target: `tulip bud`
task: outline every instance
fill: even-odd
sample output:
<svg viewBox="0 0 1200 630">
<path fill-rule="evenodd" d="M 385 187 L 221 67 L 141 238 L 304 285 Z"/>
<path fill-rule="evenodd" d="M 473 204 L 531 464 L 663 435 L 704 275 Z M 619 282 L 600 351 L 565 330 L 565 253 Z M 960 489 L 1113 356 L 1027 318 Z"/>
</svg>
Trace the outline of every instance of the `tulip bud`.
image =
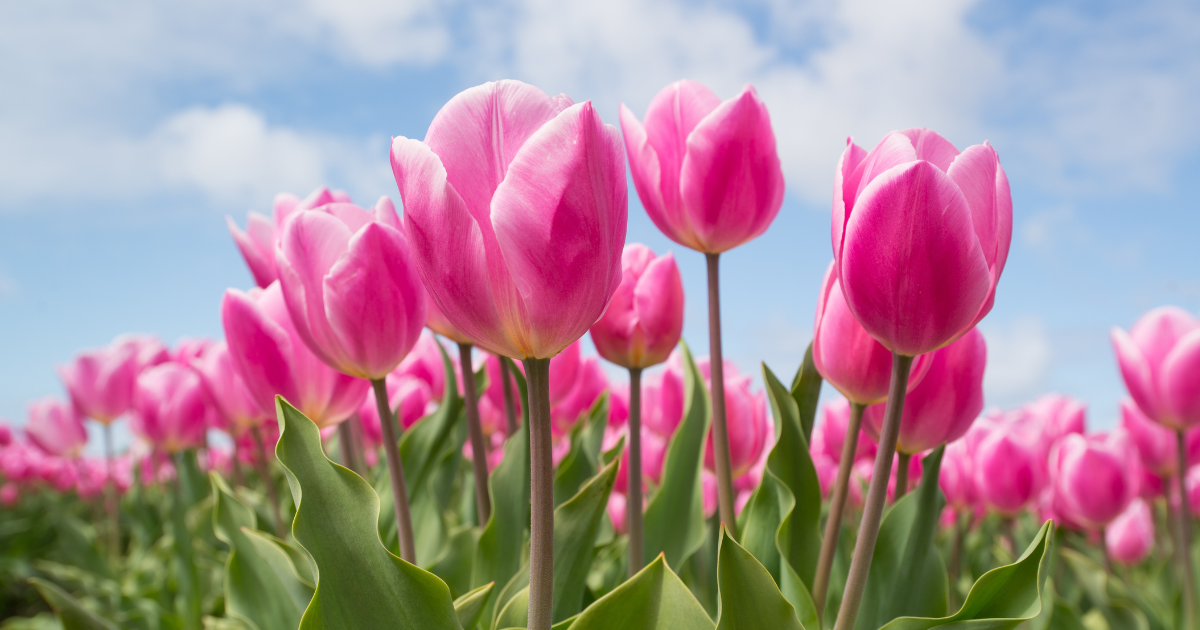
<svg viewBox="0 0 1200 630">
<path fill-rule="evenodd" d="M 735 98 L 723 102 L 704 85 L 683 79 L 666 87 L 651 102 L 643 123 L 622 103 L 620 115 L 632 178 L 643 205 L 655 225 L 673 241 L 702 253 L 722 253 L 757 237 L 767 230 L 782 205 L 784 182 L 769 114 L 753 87 L 748 86 Z"/>
<path fill-rule="evenodd" d="M 1135 499 L 1128 507 L 1107 526 L 1105 533 L 1105 543 L 1109 557 L 1125 565 L 1138 564 L 1146 558 L 1153 548 L 1155 529 L 1149 506 L 1143 499 Z"/>
<path fill-rule="evenodd" d="M 1137 321 L 1128 333 L 1114 326 L 1111 334 L 1119 365 L 1130 395 L 1145 414 L 1153 420 L 1174 430 L 1187 430 L 1200 424 L 1200 322 L 1187 312 L 1176 307 L 1162 307 L 1150 311 Z"/>
<path fill-rule="evenodd" d="M 739 374 L 731 362 L 726 362 L 725 373 L 726 412 L 731 463 L 731 477 L 735 479 L 746 473 L 759 458 L 769 437 L 774 435 L 773 422 L 766 417 L 764 396 L 762 392 L 751 393 L 751 378 Z M 713 440 L 710 428 L 705 454 L 705 466 L 710 470 L 714 470 Z M 709 357 L 701 357 L 696 363 L 705 379 L 706 387 L 711 390 L 712 386 L 708 371 Z"/>
<path fill-rule="evenodd" d="M 974 477 L 974 460 L 967 441 L 961 439 L 947 445 L 940 468 L 939 484 L 946 498 L 948 506 L 957 510 L 963 510 L 975 506 L 977 492 L 975 488 Z"/>
<path fill-rule="evenodd" d="M 207 427 L 205 421 L 208 412 L 203 385 L 199 376 L 194 370 L 176 363 L 164 363 L 147 370 L 138 376 L 133 414 L 130 427 L 133 432 L 166 453 L 174 453 L 204 445 Z"/>
<path fill-rule="evenodd" d="M 28 411 L 28 420 L 24 428 L 28 439 L 48 454 L 68 459 L 77 459 L 88 442 L 87 432 L 75 408 L 52 397 L 47 397 L 29 404 Z"/>
<path fill-rule="evenodd" d="M 70 395 L 72 403 L 81 414 L 104 424 L 109 424 L 128 411 L 132 403 L 135 379 L 140 371 L 135 350 L 127 345 L 114 344 L 106 348 L 95 349 L 79 354 L 72 363 L 58 368 L 59 374 Z"/>
<path fill-rule="evenodd" d="M 1038 434 L 1030 435 L 1004 427 L 990 432 L 980 440 L 974 451 L 974 487 L 978 500 L 992 510 L 1006 516 L 1013 516 L 1036 499 L 1045 483 L 1042 463 L 1038 461 Z"/>
<path fill-rule="evenodd" d="M 622 257 L 623 278 L 605 313 L 590 329 L 592 339 L 599 354 L 608 361 L 627 368 L 644 368 L 659 364 L 666 360 L 680 339 L 683 322 L 684 298 L 681 278 L 672 253 L 657 258 L 648 247 L 640 244 L 627 244 Z"/>
<path fill-rule="evenodd" d="M 204 384 L 210 405 L 221 418 L 221 424 L 234 436 L 240 436 L 248 430 L 260 425 L 268 418 L 256 399 L 235 367 L 234 359 L 225 341 L 208 346 L 199 357 L 190 364 L 199 373 Z"/>
<path fill-rule="evenodd" d="M 996 286 L 1007 259 L 1012 229 L 1012 205 L 1008 182 L 995 151 L 988 143 L 972 146 L 961 153 L 941 136 L 925 128 L 890 132 L 869 154 L 849 141 L 836 170 L 832 223 L 832 240 L 836 272 L 849 308 L 867 332 L 889 350 L 901 355 L 915 356 L 938 349 L 969 331 L 992 309 Z"/>
<path fill-rule="evenodd" d="M 1050 470 L 1058 501 L 1055 505 L 1065 517 L 1090 529 L 1098 529 L 1105 526 L 1120 514 L 1138 494 L 1141 471 L 1135 448 L 1124 431 L 1119 429 L 1111 433 L 1085 436 L 1070 434 L 1061 439 L 1051 453 Z"/>
</svg>

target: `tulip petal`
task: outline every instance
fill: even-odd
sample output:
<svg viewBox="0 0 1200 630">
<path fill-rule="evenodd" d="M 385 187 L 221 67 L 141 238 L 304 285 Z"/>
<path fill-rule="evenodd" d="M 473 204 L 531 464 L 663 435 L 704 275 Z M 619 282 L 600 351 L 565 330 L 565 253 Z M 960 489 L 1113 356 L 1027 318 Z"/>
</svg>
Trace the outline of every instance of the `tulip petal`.
<svg viewBox="0 0 1200 630">
<path fill-rule="evenodd" d="M 332 213 L 313 211 L 296 213 L 288 223 L 276 254 L 276 265 L 279 271 L 281 285 L 288 310 L 302 339 L 311 351 L 333 368 L 344 371 L 351 370 L 352 361 L 347 355 L 337 335 L 331 327 L 326 314 L 325 277 L 348 249 L 352 233 L 345 223 Z"/>
<path fill-rule="evenodd" d="M 857 188 L 853 197 L 856 206 L 864 190 L 876 177 L 893 167 L 914 162 L 920 159 L 908 136 L 898 131 L 893 131 L 886 135 L 859 164 L 847 180 L 847 184 L 852 181 L 857 182 Z M 852 212 L 851 208 L 846 212 Z"/>
<path fill-rule="evenodd" d="M 383 378 L 396 367 L 414 345 L 424 324 L 426 314 L 424 289 L 414 270 L 407 244 L 399 231 L 379 223 L 369 223 L 350 240 L 348 253 L 340 258 L 324 279 L 326 310 L 330 325 L 355 370 L 341 370 L 356 376 L 371 379 Z"/>
<path fill-rule="evenodd" d="M 248 216 L 246 231 L 242 231 L 228 215 L 226 220 L 229 231 L 247 264 L 258 286 L 263 287 L 267 286 L 277 278 L 273 255 L 274 239 L 274 228 L 269 219 L 251 211 Z"/>
<path fill-rule="evenodd" d="M 1153 384 L 1153 376 L 1151 368 L 1145 356 L 1129 334 L 1117 327 L 1112 327 L 1110 334 L 1120 369 L 1130 395 L 1141 409 L 1151 418 L 1162 419 L 1166 410 L 1159 404 L 1157 393 Z"/>
<path fill-rule="evenodd" d="M 683 244 L 708 253 L 720 253 L 753 239 L 765 232 L 779 211 L 784 196 L 784 181 L 768 111 L 752 87 L 747 87 L 740 96 L 723 103 L 702 120 L 687 137 L 687 152 L 681 168 L 680 186 L 683 203 L 696 242 Z"/>
<path fill-rule="evenodd" d="M 239 290 L 231 289 L 225 292 L 221 308 L 221 316 L 224 330 L 235 365 L 263 414 L 269 417 L 273 412 L 275 394 L 281 395 L 289 401 L 299 400 L 299 392 L 291 375 L 290 360 L 290 343 L 287 332 L 265 316 L 256 305 L 254 299 Z"/>
<path fill-rule="evenodd" d="M 638 367 L 648 367 L 665 361 L 680 339 L 683 324 L 684 294 L 681 277 L 673 254 L 669 252 L 663 256 L 652 261 L 638 279 L 633 297 L 638 328 L 643 337 L 642 348 L 643 356 L 635 357 Z"/>
<path fill-rule="evenodd" d="M 1176 428 L 1189 429 L 1200 424 L 1200 330 L 1193 330 L 1178 341 L 1163 362 L 1161 378 L 1161 395 Z"/>
<path fill-rule="evenodd" d="M 623 150 L 616 128 L 603 124 L 589 101 L 566 109 L 531 136 L 509 167 L 509 172 L 492 199 L 492 223 L 506 264 L 522 297 L 533 337 L 523 356 L 549 358 L 584 334 L 602 314 L 621 280 L 620 259 L 626 235 L 627 197 Z"/>
<path fill-rule="evenodd" d="M 859 178 L 862 174 L 858 167 L 867 155 L 866 151 L 856 144 L 848 136 L 846 149 L 841 154 L 835 174 L 833 206 L 831 218 L 831 237 L 834 255 L 834 265 L 840 259 L 846 222 L 852 210 L 859 186 Z"/>
<path fill-rule="evenodd" d="M 950 178 L 928 162 L 920 161 L 892 168 L 879 176 L 862 192 L 850 218 L 840 268 L 843 291 L 852 312 L 867 331 L 891 351 L 912 357 L 938 348 L 965 332 L 990 290 L 991 276 L 972 225 L 970 211 L 965 198 Z"/>
<path fill-rule="evenodd" d="M 385 195 L 380 197 L 373 209 L 374 220 L 380 223 L 388 226 L 404 234 L 404 229 L 394 205 L 390 198 Z"/>
<path fill-rule="evenodd" d="M 1162 366 L 1167 356 L 1181 338 L 1198 327 L 1200 323 L 1188 312 L 1178 307 L 1167 306 L 1153 309 L 1141 317 L 1129 331 L 1130 336 L 1145 358 L 1151 370 L 1152 382 L 1157 382 L 1159 375 L 1158 368 Z"/>
<path fill-rule="evenodd" d="M 909 138 L 918 158 L 932 163 L 944 172 L 948 170 L 954 159 L 959 153 L 952 143 L 936 132 L 926 128 L 911 128 L 898 132 Z"/>
<path fill-rule="evenodd" d="M 505 177 L 510 164 L 529 137 L 563 109 L 561 101 L 552 98 L 536 87 L 518 81 L 504 80 L 470 88 L 453 97 L 434 117 L 424 141 L 440 159 L 447 173 L 447 179 L 476 217 L 488 213 L 493 194 Z"/>
<path fill-rule="evenodd" d="M 525 355 L 506 337 L 498 337 L 491 332 L 501 328 L 501 319 L 489 274 L 488 258 L 481 241 L 485 242 L 484 227 L 490 231 L 490 223 L 481 226 L 453 186 L 447 180 L 446 172 L 438 156 L 424 143 L 401 137 L 393 139 L 391 158 L 393 171 L 403 203 L 405 232 L 414 257 L 414 262 L 432 301 L 454 327 L 483 347 L 498 354 L 520 358 Z M 515 293 L 511 280 L 505 284 Z"/>
</svg>

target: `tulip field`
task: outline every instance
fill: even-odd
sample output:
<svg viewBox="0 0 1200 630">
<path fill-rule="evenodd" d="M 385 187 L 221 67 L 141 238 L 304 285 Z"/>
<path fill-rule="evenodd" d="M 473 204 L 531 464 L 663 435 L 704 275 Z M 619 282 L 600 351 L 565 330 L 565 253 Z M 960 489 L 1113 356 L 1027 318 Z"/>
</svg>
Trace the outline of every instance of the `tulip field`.
<svg viewBox="0 0 1200 630">
<path fill-rule="evenodd" d="M 1002 279 L 1013 235 L 1013 201 L 998 150 L 986 141 L 960 150 L 932 129 L 899 130 L 831 156 L 831 258 L 820 285 L 788 287 L 819 296 L 808 351 L 796 365 L 738 364 L 723 357 L 720 289 L 722 252 L 749 247 L 773 225 L 786 192 L 770 113 L 752 86 L 726 101 L 695 81 L 665 86 L 641 117 L 623 105 L 613 126 L 592 105 L 508 79 L 457 93 L 432 119 L 424 139 L 393 137 L 389 154 L 398 196 L 364 204 L 338 189 L 277 195 L 270 216 L 253 212 L 227 227 L 257 286 L 227 289 L 218 306 L 224 339 L 184 338 L 171 345 L 143 333 L 102 340 L 57 369 L 63 394 L 30 402 L 25 423 L 0 425 L 0 629 L 275 630 L 913 629 L 966 628 L 1196 630 L 1196 512 L 1200 507 L 1200 319 L 1167 305 L 1111 328 L 1112 356 L 1128 390 L 1117 429 L 1089 429 L 1087 403 L 1051 391 L 1014 409 L 986 405 L 987 342 L 976 326 L 1005 295 Z M 658 251 L 626 240 L 631 192 L 676 250 Z M 708 344 L 682 340 L 686 299 L 706 306 Z M 677 258 L 706 262 L 707 295 L 686 294 Z M 136 437 L 129 449 L 113 447 L 118 429 Z M 104 442 L 88 445 L 89 423 Z"/>
</svg>

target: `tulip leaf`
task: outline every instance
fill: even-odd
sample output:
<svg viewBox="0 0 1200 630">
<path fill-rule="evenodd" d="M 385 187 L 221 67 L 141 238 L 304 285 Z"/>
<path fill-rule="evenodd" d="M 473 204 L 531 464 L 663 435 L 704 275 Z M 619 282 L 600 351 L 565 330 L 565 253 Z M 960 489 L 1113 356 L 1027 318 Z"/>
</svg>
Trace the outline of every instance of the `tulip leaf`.
<svg viewBox="0 0 1200 630">
<path fill-rule="evenodd" d="M 525 628 L 528 623 L 529 588 L 526 586 L 512 595 L 512 596 L 500 611 L 492 627 L 498 630 L 512 628 Z"/>
<path fill-rule="evenodd" d="M 806 441 L 810 441 L 815 421 L 815 417 L 823 378 L 817 370 L 813 358 L 812 344 L 810 343 L 805 353 L 803 361 L 794 378 L 790 390 L 790 395 L 796 403 L 803 432 Z"/>
<path fill-rule="evenodd" d="M 553 476 L 553 489 L 554 503 L 556 507 L 575 495 L 584 482 L 596 474 L 595 458 L 589 457 L 585 449 L 583 435 L 586 429 L 586 423 L 580 423 L 571 429 L 569 437 L 571 448 L 567 455 L 562 459 Z"/>
<path fill-rule="evenodd" d="M 228 614 L 251 625 L 258 630 L 292 630 L 298 626 L 304 611 L 312 597 L 313 586 L 303 582 L 288 554 L 267 538 L 251 538 L 249 533 L 256 527 L 256 517 L 252 509 L 243 503 L 224 482 L 216 472 L 209 474 L 214 498 L 213 527 L 216 536 L 230 548 L 225 565 L 225 606 Z"/>
<path fill-rule="evenodd" d="M 281 433 L 275 452 L 283 467 L 298 510 L 291 528 L 295 539 L 311 556 L 317 568 L 316 589 L 299 625 L 300 630 L 355 628 L 389 628 L 431 630 L 461 630 L 448 587 L 435 576 L 396 557 L 385 549 L 376 529 L 380 501 L 368 484 L 353 472 L 330 461 L 323 452 L 318 427 L 280 397 L 275 398 Z"/>
<path fill-rule="evenodd" d="M 608 500 L 615 481 L 618 467 L 619 456 L 580 488 L 576 495 L 555 509 L 554 518 L 553 583 L 553 608 L 552 619 L 557 622 L 574 615 L 580 611 L 588 572 L 591 566 L 596 538 L 607 507 Z"/>
<path fill-rule="evenodd" d="M 483 615 L 485 605 L 490 599 L 494 589 L 495 583 L 491 582 L 462 595 L 453 602 L 454 608 L 459 622 L 465 630 L 475 629 Z"/>
<path fill-rule="evenodd" d="M 756 630 L 762 628 L 785 630 L 804 630 L 792 605 L 786 601 L 769 572 L 748 552 L 730 537 L 723 525 L 720 531 L 717 572 L 720 611 L 717 626 L 717 630 Z"/>
<path fill-rule="evenodd" d="M 611 403 L 609 390 L 605 390 L 595 401 L 587 414 L 587 427 L 584 432 L 582 438 L 585 452 L 595 467 L 601 466 L 599 459 L 602 447 L 604 435 L 609 423 Z"/>
<path fill-rule="evenodd" d="M 522 566 L 518 572 L 514 575 L 500 592 L 494 601 L 492 620 L 490 627 L 494 629 L 504 627 L 498 625 L 500 616 L 506 606 L 517 594 L 527 590 L 530 581 L 528 564 Z M 527 611 L 527 597 L 524 606 Z"/>
<path fill-rule="evenodd" d="M 1050 540 L 1054 526 L 1052 521 L 1047 521 L 1017 562 L 988 571 L 977 580 L 969 592 L 961 609 L 952 616 L 941 618 L 900 617 L 883 626 L 886 630 L 925 630 L 945 626 L 996 629 L 1011 629 L 1039 615 L 1045 605 L 1053 605 L 1048 593 L 1042 594 L 1051 547 Z"/>
<path fill-rule="evenodd" d="M 663 554 L 659 554 L 655 559 L 633 577 L 593 603 L 570 624 L 570 630 L 711 630 L 715 627 L 707 613 L 691 592 L 670 568 Z"/>
<path fill-rule="evenodd" d="M 1151 626 L 1148 617 L 1129 596 L 1128 588 L 1115 576 L 1111 576 L 1103 567 L 1079 552 L 1069 548 L 1059 548 L 1058 555 L 1072 571 L 1096 611 L 1104 618 L 1110 628 L 1127 628 L 1131 630 L 1149 630 Z"/>
<path fill-rule="evenodd" d="M 442 554 L 429 568 L 430 572 L 442 579 L 450 589 L 452 596 L 464 595 L 470 590 L 479 530 L 473 526 L 461 525 L 450 532 Z"/>
<path fill-rule="evenodd" d="M 947 614 L 948 580 L 945 568 L 937 551 L 933 546 L 933 536 L 945 501 L 938 487 L 940 463 L 944 447 L 940 447 L 925 459 L 922 480 L 917 490 L 898 500 L 886 514 L 881 524 L 856 625 L 857 630 L 875 630 L 894 618 L 905 616 L 941 617 Z"/>
<path fill-rule="evenodd" d="M 505 457 L 489 477 L 492 505 L 492 513 L 478 540 L 471 584 L 477 586 L 491 582 L 506 586 L 521 569 L 530 514 L 530 455 L 527 422 L 505 442 Z M 485 606 L 483 619 L 491 619 L 494 606 L 503 606 L 504 600 L 493 598 Z M 513 372 L 523 395 L 525 384 L 518 370 Z"/>
<path fill-rule="evenodd" d="M 61 622 L 64 630 L 118 630 L 116 626 L 103 618 L 83 607 L 79 601 L 69 594 L 50 582 L 39 578 L 30 578 L 30 582 L 54 611 Z"/>
<path fill-rule="evenodd" d="M 665 555 L 666 562 L 675 570 L 704 543 L 705 529 L 701 483 L 701 473 L 711 414 L 706 388 L 687 345 L 681 342 L 684 371 L 684 416 L 670 440 L 665 454 L 661 484 L 647 505 L 643 519 L 644 561 L 648 563 L 661 553 Z"/>
</svg>

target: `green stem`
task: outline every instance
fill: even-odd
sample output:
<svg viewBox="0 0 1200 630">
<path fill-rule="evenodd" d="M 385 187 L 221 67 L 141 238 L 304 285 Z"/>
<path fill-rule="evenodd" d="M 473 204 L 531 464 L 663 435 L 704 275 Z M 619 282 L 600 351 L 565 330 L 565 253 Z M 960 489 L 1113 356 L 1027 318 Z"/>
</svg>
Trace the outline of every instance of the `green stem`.
<svg viewBox="0 0 1200 630">
<path fill-rule="evenodd" d="M 908 477 L 911 458 L 911 454 L 901 452 L 898 456 L 898 465 L 896 473 L 896 482 L 894 494 L 894 501 L 897 501 L 907 494 L 909 483 Z"/>
<path fill-rule="evenodd" d="M 738 536 L 726 413 L 720 314 L 719 281 L 719 253 L 706 253 L 708 277 L 711 393 L 712 407 L 712 433 L 715 475 L 718 483 L 718 502 L 720 519 L 733 539 L 737 540 Z"/>
<path fill-rule="evenodd" d="M 892 461 L 895 454 L 908 378 L 913 358 L 893 353 L 893 364 L 886 411 L 873 472 L 865 504 L 861 523 L 839 613 L 836 621 L 835 630 L 852 630 L 855 626 L 860 605 L 863 597 L 884 508 L 891 473 Z"/>
<path fill-rule="evenodd" d="M 631 578 L 644 567 L 642 526 L 643 514 L 641 444 L 641 368 L 630 368 L 630 386 L 629 431 L 630 438 L 627 503 L 626 508 L 626 517 L 629 535 L 629 551 L 628 574 Z"/>
<path fill-rule="evenodd" d="M 487 481 L 488 477 L 487 458 L 478 407 L 478 399 L 474 377 L 472 355 L 472 345 L 467 343 L 459 343 L 460 363 L 463 385 L 465 408 L 470 443 L 472 450 L 472 464 L 474 475 L 477 513 L 478 523 L 482 526 L 488 522 L 491 510 L 490 498 Z"/>
<path fill-rule="evenodd" d="M 407 491 L 399 450 L 395 415 L 390 408 L 384 379 L 373 379 L 371 382 L 374 392 L 381 424 L 385 452 L 393 494 L 398 538 L 401 558 L 411 564 L 416 564 L 416 554 Z"/>
<path fill-rule="evenodd" d="M 552 445 L 549 391 L 549 359 L 525 359 L 524 363 L 528 387 L 529 423 L 531 466 L 531 509 L 530 576 L 528 614 L 528 630 L 550 630 L 552 624 L 554 511 Z"/>
<path fill-rule="evenodd" d="M 849 484 L 857 447 L 863 413 L 866 406 L 858 403 L 851 403 L 851 410 L 839 463 L 838 475 L 831 493 L 829 516 L 826 523 L 813 584 L 813 596 L 819 618 L 823 616 L 831 571 L 839 540 L 848 493 Z"/>
</svg>

